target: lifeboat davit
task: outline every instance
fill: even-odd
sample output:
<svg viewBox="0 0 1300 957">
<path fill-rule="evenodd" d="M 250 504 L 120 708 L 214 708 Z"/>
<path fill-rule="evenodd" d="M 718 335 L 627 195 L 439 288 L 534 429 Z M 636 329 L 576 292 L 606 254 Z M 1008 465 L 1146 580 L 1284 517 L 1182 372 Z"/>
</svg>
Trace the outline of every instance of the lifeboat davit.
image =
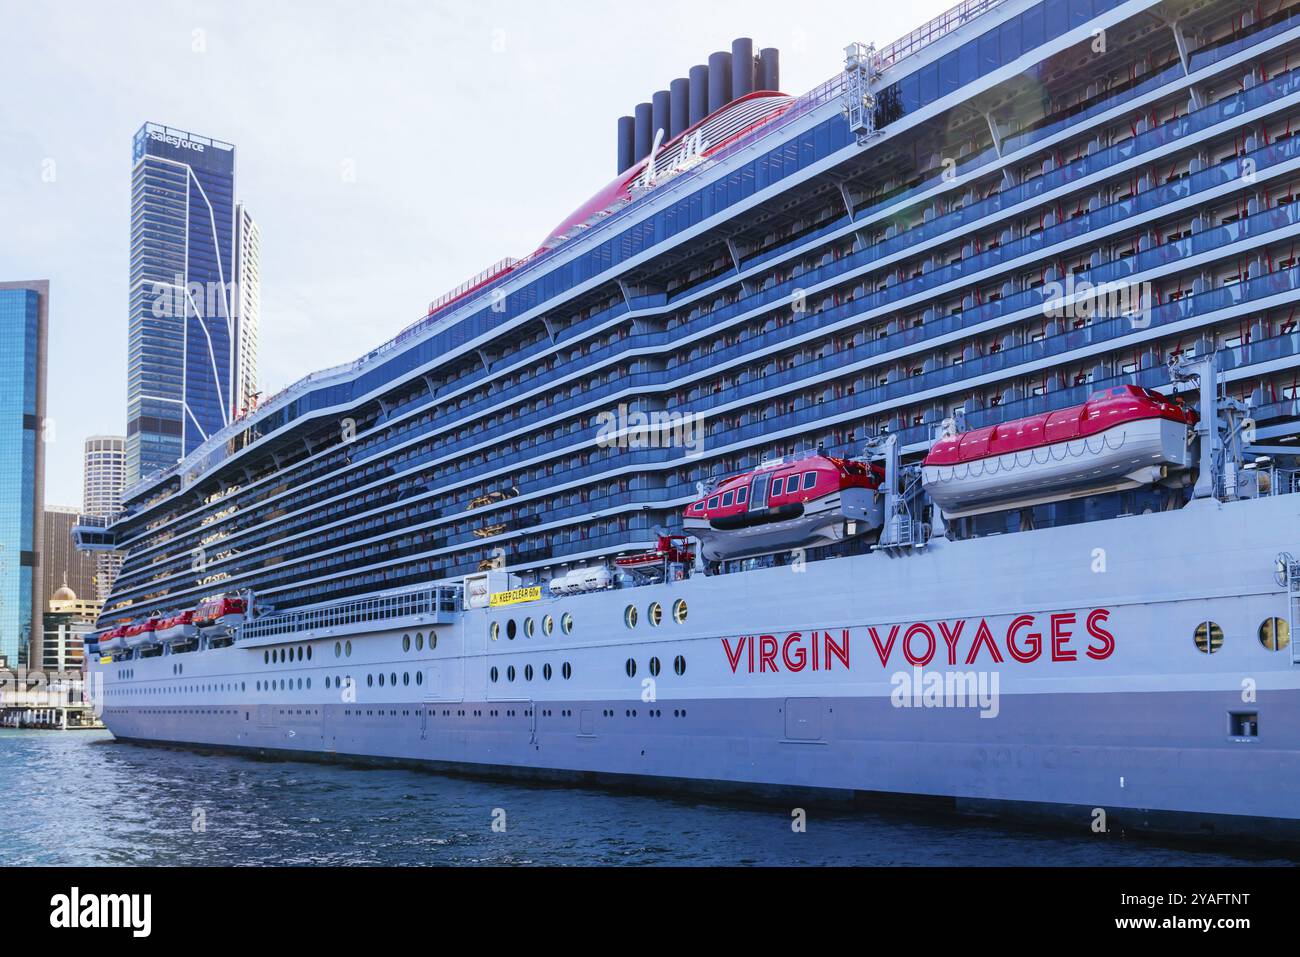
<svg viewBox="0 0 1300 957">
<path fill-rule="evenodd" d="M 700 540 L 703 557 L 711 562 L 758 556 L 793 549 L 831 545 L 881 528 L 884 508 L 877 492 L 884 474 L 879 466 L 817 454 L 794 459 L 783 459 L 765 463 L 757 469 L 723 481 L 684 511 L 684 530 Z"/>
<path fill-rule="evenodd" d="M 638 555 L 626 556 L 615 559 L 615 563 L 621 570 L 629 572 L 643 579 L 659 580 L 664 578 L 668 567 L 675 564 L 690 566 L 694 561 L 694 554 L 690 547 L 689 539 L 684 536 L 659 535 L 655 549 Z"/>
<path fill-rule="evenodd" d="M 112 653 L 124 651 L 126 647 L 125 640 L 126 627 L 119 627 L 101 634 L 99 641 L 99 650 L 104 653 Z"/>
<path fill-rule="evenodd" d="M 1196 413 L 1150 390 L 1134 386 L 1121 386 L 1097 392 L 1085 404 L 940 439 L 932 448 L 923 466 L 923 488 L 948 519 L 1148 486 L 1166 479 L 1172 471 L 1190 468 L 1189 427 L 1196 422 Z"/>
<path fill-rule="evenodd" d="M 163 619 L 156 630 L 156 637 L 159 643 L 166 645 L 181 644 L 189 642 L 198 636 L 198 629 L 194 622 L 194 611 L 187 611 L 178 615 Z"/>
<path fill-rule="evenodd" d="M 128 626 L 124 631 L 124 637 L 125 647 L 129 649 L 135 649 L 153 646 L 156 642 L 156 630 L 160 619 L 153 618 Z"/>
<path fill-rule="evenodd" d="M 226 635 L 242 624 L 247 613 L 247 604 L 242 598 L 224 596 L 204 602 L 193 614 L 191 623 L 203 637 L 214 637 Z"/>
</svg>

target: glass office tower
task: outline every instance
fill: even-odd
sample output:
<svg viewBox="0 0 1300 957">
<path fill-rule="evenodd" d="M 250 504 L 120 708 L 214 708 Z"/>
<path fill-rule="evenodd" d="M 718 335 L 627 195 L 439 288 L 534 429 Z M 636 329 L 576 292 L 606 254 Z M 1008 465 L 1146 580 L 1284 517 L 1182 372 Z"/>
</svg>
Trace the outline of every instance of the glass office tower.
<svg viewBox="0 0 1300 957">
<path fill-rule="evenodd" d="M 234 384 L 238 381 L 234 179 L 236 154 L 232 145 L 148 122 L 135 134 L 133 150 L 129 311 L 127 485 L 173 465 L 230 421 L 234 404 Z"/>
<path fill-rule="evenodd" d="M 42 436 L 45 408 L 48 285 L 47 281 L 0 283 L 0 656 L 8 667 L 27 666 L 34 637 L 38 641 L 43 629 L 40 598 L 42 575 L 40 556 L 43 533 L 44 450 Z"/>
</svg>

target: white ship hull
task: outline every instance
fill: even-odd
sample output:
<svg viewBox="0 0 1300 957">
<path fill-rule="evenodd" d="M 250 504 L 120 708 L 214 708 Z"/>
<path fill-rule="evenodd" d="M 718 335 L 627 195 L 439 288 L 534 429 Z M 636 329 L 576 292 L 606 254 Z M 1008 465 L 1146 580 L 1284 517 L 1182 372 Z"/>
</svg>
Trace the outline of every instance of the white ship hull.
<svg viewBox="0 0 1300 957">
<path fill-rule="evenodd" d="M 875 554 L 773 569 L 466 612 L 450 624 L 397 623 L 392 627 L 228 647 L 186 656 L 184 678 L 172 675 L 172 655 L 91 666 L 102 687 L 105 723 L 120 738 L 323 758 L 410 762 L 482 773 L 614 780 L 764 793 L 885 794 L 938 797 L 960 806 L 1009 807 L 1061 817 L 1086 834 L 1099 807 L 1116 823 L 1180 830 L 1297 835 L 1300 823 L 1300 671 L 1289 650 L 1271 651 L 1258 638 L 1263 622 L 1289 619 L 1288 593 L 1273 577 L 1277 553 L 1300 550 L 1300 496 L 1231 503 L 1200 502 L 1182 510 L 961 542 L 937 542 L 902 559 Z M 987 706 L 926 706 L 924 688 L 933 681 L 996 684 L 996 698 Z M 506 641 L 504 622 L 572 615 L 574 631 Z M 1198 627 L 1209 620 L 1222 629 L 1222 647 L 1208 655 L 1195 644 Z M 648 623 L 650 602 L 675 611 L 679 600 L 688 608 L 685 622 Z M 637 627 L 625 624 L 629 603 L 642 609 Z M 436 634 L 419 652 L 403 638 Z M 275 649 L 288 646 L 288 662 L 276 663 Z"/>
</svg>

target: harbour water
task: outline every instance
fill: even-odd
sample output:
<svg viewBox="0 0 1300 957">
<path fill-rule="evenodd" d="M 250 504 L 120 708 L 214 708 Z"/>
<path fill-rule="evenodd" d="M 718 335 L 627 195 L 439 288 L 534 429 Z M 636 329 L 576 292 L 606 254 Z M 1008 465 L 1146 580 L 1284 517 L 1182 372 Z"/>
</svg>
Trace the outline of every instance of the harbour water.
<svg viewBox="0 0 1300 957">
<path fill-rule="evenodd" d="M 428 773 L 261 760 L 119 744 L 107 733 L 0 730 L 0 866 L 25 865 L 396 865 L 655 865 L 1098 866 L 1287 864 L 1291 861 L 1221 849 L 1186 848 L 1116 837 L 1039 832 L 977 822 L 918 820 L 870 812 L 832 813 L 810 809 L 805 833 L 795 833 L 789 808 L 740 806 L 591 790 L 465 780 Z"/>
</svg>

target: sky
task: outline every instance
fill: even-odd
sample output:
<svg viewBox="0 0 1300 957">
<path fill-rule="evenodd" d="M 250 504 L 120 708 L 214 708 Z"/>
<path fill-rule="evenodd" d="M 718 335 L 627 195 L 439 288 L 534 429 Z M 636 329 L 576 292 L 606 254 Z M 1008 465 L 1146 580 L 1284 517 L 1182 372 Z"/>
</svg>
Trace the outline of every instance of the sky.
<svg viewBox="0 0 1300 957">
<path fill-rule="evenodd" d="M 652 7 L 583 0 L 433 0 L 156 2 L 152 0 L 0 0 L 0 280 L 48 279 L 51 283 L 46 500 L 51 504 L 81 506 L 81 442 L 91 434 L 125 434 L 130 141 L 143 122 L 152 121 L 237 145 L 236 194 L 261 225 L 261 313 L 259 383 L 267 396 L 316 369 L 351 361 L 423 316 L 430 301 L 506 256 L 527 256 L 571 212 L 615 176 L 617 119 L 740 35 L 781 50 L 782 91 L 798 96 L 839 72 L 848 42 L 888 44 L 942 12 L 953 0 L 915 0 L 906 4 L 755 0 L 658 0 Z"/>
</svg>

